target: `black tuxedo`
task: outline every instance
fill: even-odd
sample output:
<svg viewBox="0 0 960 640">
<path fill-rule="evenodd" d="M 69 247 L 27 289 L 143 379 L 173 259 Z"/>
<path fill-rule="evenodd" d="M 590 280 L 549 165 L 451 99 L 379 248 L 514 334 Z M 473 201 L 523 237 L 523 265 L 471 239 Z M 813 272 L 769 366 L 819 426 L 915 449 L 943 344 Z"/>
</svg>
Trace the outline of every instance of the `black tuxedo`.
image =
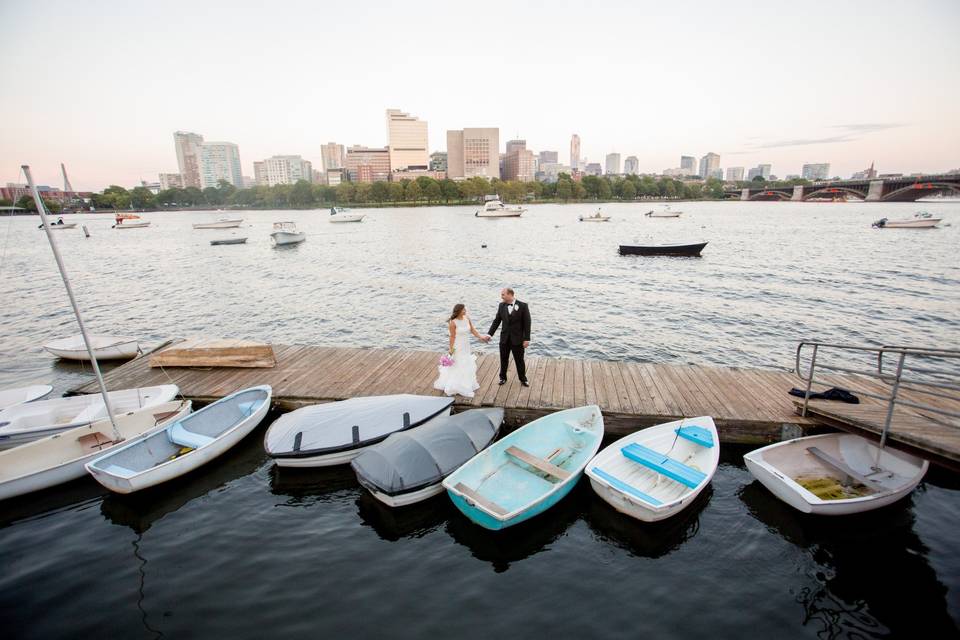
<svg viewBox="0 0 960 640">
<path fill-rule="evenodd" d="M 503 327 L 500 337 L 500 354 L 501 358 L 500 379 L 505 381 L 509 360 L 509 354 L 513 353 L 519 379 L 524 383 L 526 379 L 523 342 L 530 340 L 531 324 L 531 319 L 528 305 L 518 300 L 514 300 L 514 311 L 510 314 L 508 303 L 501 302 L 497 310 L 497 314 L 488 331 L 488 335 L 493 336 L 502 323 Z"/>
</svg>

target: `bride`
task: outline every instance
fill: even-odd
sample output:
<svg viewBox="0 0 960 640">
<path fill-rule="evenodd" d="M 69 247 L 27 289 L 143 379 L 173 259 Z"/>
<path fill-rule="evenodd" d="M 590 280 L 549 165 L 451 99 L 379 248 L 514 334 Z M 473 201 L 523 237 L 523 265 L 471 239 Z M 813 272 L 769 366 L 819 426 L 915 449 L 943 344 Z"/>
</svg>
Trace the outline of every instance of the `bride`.
<svg viewBox="0 0 960 640">
<path fill-rule="evenodd" d="M 482 338 L 473 325 L 467 314 L 465 305 L 457 303 L 454 307 L 448 323 L 449 331 L 449 353 L 453 360 L 453 364 L 449 366 L 438 366 L 439 376 L 434 384 L 434 388 L 443 391 L 447 396 L 460 395 L 469 398 L 474 398 L 474 391 L 478 389 L 476 358 L 471 352 L 469 334 L 473 334 L 478 339 Z"/>
</svg>

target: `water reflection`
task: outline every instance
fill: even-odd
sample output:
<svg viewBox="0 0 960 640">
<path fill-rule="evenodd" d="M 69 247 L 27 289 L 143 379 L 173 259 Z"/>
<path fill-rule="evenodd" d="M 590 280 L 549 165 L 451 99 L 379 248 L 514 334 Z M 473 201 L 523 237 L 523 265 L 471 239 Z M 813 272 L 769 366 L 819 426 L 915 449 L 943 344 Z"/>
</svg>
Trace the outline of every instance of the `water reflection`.
<svg viewBox="0 0 960 640">
<path fill-rule="evenodd" d="M 352 468 L 348 465 L 299 469 L 295 468 L 282 468 L 273 464 L 269 471 L 271 492 L 275 495 L 287 498 L 283 505 L 301 507 L 334 499 L 337 494 L 345 490 L 359 491 L 359 486 Z"/>
<path fill-rule="evenodd" d="M 65 510 L 80 509 L 94 506 L 100 497 L 108 492 L 91 478 L 86 477 L 71 482 L 6 500 L 0 501 L 0 529 L 20 521 L 54 516 Z"/>
<path fill-rule="evenodd" d="M 818 636 L 830 638 L 846 635 L 873 636 L 885 631 L 902 636 L 916 635 L 920 620 L 927 637 L 943 637 L 956 634 L 957 629 L 948 614 L 946 603 L 947 588 L 941 583 L 927 560 L 928 550 L 914 530 L 915 519 L 911 497 L 876 511 L 840 517 L 820 517 L 800 513 L 775 497 L 758 482 L 754 481 L 740 489 L 739 496 L 750 515 L 792 544 L 808 551 L 816 566 L 811 573 L 818 586 L 800 590 L 796 599 L 805 609 L 805 624 L 818 625 Z"/>
<path fill-rule="evenodd" d="M 406 538 L 420 538 L 435 530 L 447 520 L 455 515 L 456 509 L 445 493 L 416 504 L 397 508 L 392 508 L 382 503 L 366 491 L 362 491 L 356 502 L 361 519 L 364 524 L 373 528 L 382 539 L 393 542 Z"/>
</svg>

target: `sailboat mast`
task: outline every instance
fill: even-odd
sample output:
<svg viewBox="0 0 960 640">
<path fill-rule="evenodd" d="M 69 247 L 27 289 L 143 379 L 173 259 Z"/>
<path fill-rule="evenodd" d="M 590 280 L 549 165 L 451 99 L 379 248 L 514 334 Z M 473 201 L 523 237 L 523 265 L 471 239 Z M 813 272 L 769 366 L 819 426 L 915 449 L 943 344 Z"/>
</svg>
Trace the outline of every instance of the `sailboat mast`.
<svg viewBox="0 0 960 640">
<path fill-rule="evenodd" d="M 118 441 L 123 439 L 118 429 L 105 384 L 102 376 L 84 323 L 78 306 L 61 256 L 48 221 L 43 201 L 35 185 L 28 165 L 23 165 L 22 169 L 32 192 L 43 227 L 46 233 L 78 324 L 99 385 L 108 416 L 111 422 L 115 438 Z"/>
</svg>

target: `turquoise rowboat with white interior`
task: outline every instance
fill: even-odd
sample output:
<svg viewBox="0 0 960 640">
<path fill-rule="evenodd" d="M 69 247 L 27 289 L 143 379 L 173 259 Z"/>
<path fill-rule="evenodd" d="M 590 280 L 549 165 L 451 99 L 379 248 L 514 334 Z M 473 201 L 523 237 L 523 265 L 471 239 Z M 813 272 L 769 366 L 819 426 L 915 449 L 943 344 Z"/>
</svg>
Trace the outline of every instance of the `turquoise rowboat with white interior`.
<svg viewBox="0 0 960 640">
<path fill-rule="evenodd" d="M 586 465 L 599 449 L 604 433 L 603 419 L 599 407 L 591 405 L 558 412 L 533 421 L 490 446 L 444 480 L 443 485 L 456 506 L 476 524 L 492 530 L 504 529 L 529 519 L 547 510 L 569 493 L 580 478 Z"/>
</svg>

